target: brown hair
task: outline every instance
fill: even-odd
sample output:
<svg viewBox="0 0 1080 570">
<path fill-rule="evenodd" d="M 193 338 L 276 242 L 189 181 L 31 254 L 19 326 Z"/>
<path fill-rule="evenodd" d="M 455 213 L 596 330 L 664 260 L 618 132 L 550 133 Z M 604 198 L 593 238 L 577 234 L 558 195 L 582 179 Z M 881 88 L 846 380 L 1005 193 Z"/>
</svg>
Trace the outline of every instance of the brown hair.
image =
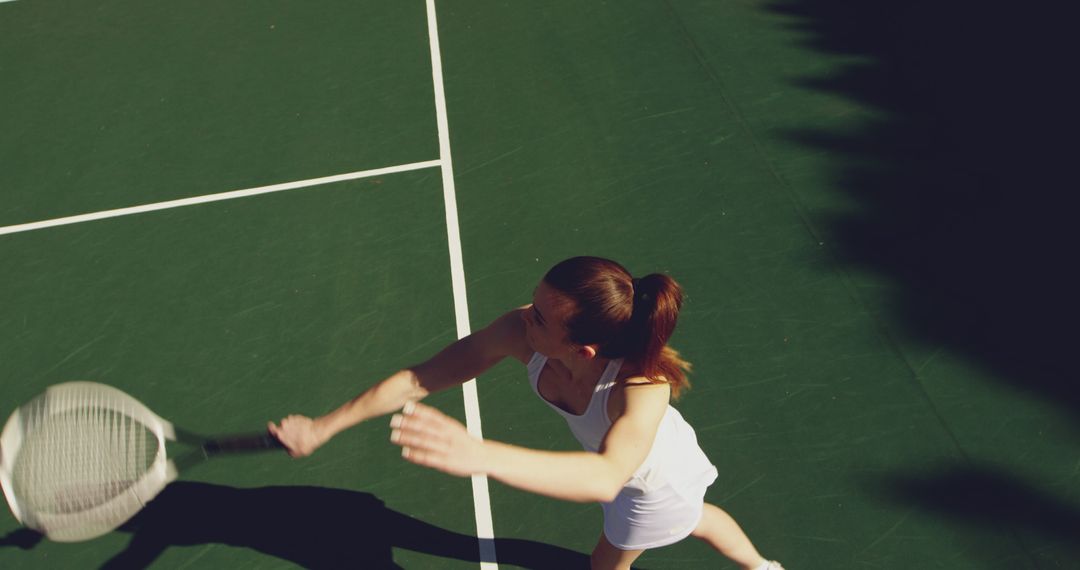
<svg viewBox="0 0 1080 570">
<path fill-rule="evenodd" d="M 593 344 L 598 345 L 598 355 L 607 358 L 624 358 L 636 363 L 644 377 L 653 382 L 670 384 L 673 397 L 677 398 L 682 390 L 689 387 L 687 375 L 691 366 L 666 344 L 674 330 L 683 299 L 682 289 L 675 280 L 664 274 L 655 273 L 636 279 L 621 265 L 611 260 L 597 257 L 581 256 L 562 261 L 549 270 L 543 281 L 573 302 L 575 308 L 565 324 L 570 341 L 580 345 Z"/>
</svg>

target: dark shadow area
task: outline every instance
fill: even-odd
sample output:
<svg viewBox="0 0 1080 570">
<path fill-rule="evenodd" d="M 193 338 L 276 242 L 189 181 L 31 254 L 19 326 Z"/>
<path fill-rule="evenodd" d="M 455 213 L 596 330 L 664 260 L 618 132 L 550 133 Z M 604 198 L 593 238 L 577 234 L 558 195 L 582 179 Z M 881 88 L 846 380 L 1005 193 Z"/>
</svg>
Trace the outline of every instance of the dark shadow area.
<svg viewBox="0 0 1080 570">
<path fill-rule="evenodd" d="M 896 287 L 885 317 L 902 334 L 957 353 L 1025 392 L 1040 396 L 1080 420 L 1080 392 L 1076 380 L 1073 320 L 1076 315 L 1077 211 L 1073 207 L 1076 190 L 1074 60 L 1069 19 L 1033 5 L 1020 8 L 1001 3 L 941 2 L 865 2 L 834 0 L 778 0 L 769 9 L 786 16 L 811 50 L 832 56 L 850 56 L 828 76 L 799 79 L 800 86 L 841 96 L 872 112 L 875 117 L 859 127 L 842 131 L 818 130 L 787 133 L 803 145 L 832 153 L 837 170 L 836 189 L 847 194 L 855 208 L 828 221 L 827 232 L 844 265 L 884 276 Z"/>
<path fill-rule="evenodd" d="M 1077 232 L 1075 144 L 1077 94 L 1072 20 L 1048 5 L 1014 5 L 980 2 L 863 2 L 843 0 L 773 0 L 767 9 L 783 16 L 807 48 L 838 63 L 827 75 L 793 78 L 800 87 L 839 96 L 868 111 L 866 121 L 854 126 L 789 131 L 783 134 L 814 152 L 827 151 L 835 168 L 834 186 L 852 207 L 825 219 L 824 231 L 843 268 L 882 277 L 888 285 L 882 317 L 898 337 L 944 349 L 983 369 L 989 382 L 1003 382 L 1056 408 L 1080 428 L 1080 392 L 1076 380 L 1073 320 L 1077 315 Z M 1015 542 L 1028 558 L 1067 567 L 1077 559 L 1055 561 L 1057 548 L 1043 549 L 1044 544 L 1064 545 L 1064 552 L 1077 553 L 1079 507 L 1023 481 L 982 465 L 938 469 L 876 482 L 882 495 L 898 505 L 914 505 L 949 520 L 998 529 L 996 536 Z"/>
<path fill-rule="evenodd" d="M 198 482 L 178 482 L 170 484 L 136 516 L 118 530 L 132 534 L 128 546 L 101 567 L 111 569 L 147 568 L 169 547 L 214 544 L 250 549 L 312 569 L 400 569 L 393 559 L 393 549 L 405 549 L 440 557 L 476 563 L 481 562 L 477 537 L 447 530 L 392 510 L 372 494 L 331 488 L 290 486 L 243 489 Z M 526 539 L 497 538 L 494 542 L 499 566 L 532 569 L 588 569 L 589 555 L 560 547 Z M 0 538 L 0 546 L 32 550 L 45 538 L 40 532 L 21 528 Z"/>
<path fill-rule="evenodd" d="M 34 548 L 44 537 L 43 535 L 30 529 L 23 528 L 11 532 L 0 538 L 0 548 L 7 547 L 14 547 L 26 550 Z"/>
<path fill-rule="evenodd" d="M 242 489 L 197 482 L 177 482 L 170 485 L 120 530 L 133 534 L 127 548 L 102 567 L 111 569 L 147 567 L 169 546 L 208 544 L 220 544 L 250 549 L 292 562 L 306 568 L 401 568 L 393 561 L 393 548 L 402 548 L 445 558 L 475 562 L 480 562 L 477 538 L 438 527 L 387 508 L 377 497 L 368 493 L 319 487 L 269 487 Z M 536 541 L 513 539 L 495 539 L 498 563 L 526 568 L 588 568 L 588 555 Z"/>
<path fill-rule="evenodd" d="M 1080 507 L 1063 503 L 1051 494 L 1039 490 L 1027 482 L 987 466 L 944 466 L 927 472 L 894 476 L 873 482 L 874 492 L 897 504 L 912 505 L 966 524 L 997 530 L 1013 529 L 1023 534 L 1034 534 L 1051 540 L 1062 548 L 1071 551 L 1075 561 L 1080 558 Z"/>
</svg>

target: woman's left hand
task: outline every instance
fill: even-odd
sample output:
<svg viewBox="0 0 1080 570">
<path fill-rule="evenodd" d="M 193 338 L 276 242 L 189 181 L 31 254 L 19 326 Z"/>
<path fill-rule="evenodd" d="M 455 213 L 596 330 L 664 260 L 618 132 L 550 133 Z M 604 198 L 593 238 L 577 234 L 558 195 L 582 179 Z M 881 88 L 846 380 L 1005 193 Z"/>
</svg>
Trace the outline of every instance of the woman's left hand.
<svg viewBox="0 0 1080 570">
<path fill-rule="evenodd" d="M 484 441 L 471 435 L 461 423 L 432 407 L 409 401 L 404 407 L 401 414 L 395 414 L 391 420 L 391 441 L 402 448 L 402 456 L 410 462 L 442 471 L 458 477 L 485 473 L 487 469 L 487 455 Z"/>
</svg>

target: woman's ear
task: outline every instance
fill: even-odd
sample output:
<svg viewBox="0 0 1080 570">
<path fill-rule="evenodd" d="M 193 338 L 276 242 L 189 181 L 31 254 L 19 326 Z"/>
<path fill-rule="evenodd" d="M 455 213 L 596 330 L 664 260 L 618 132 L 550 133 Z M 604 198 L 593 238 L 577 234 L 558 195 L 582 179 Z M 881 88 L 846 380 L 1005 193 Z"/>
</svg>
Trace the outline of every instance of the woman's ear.
<svg viewBox="0 0 1080 570">
<path fill-rule="evenodd" d="M 576 352 L 579 357 L 589 360 L 596 358 L 598 351 L 598 347 L 595 345 L 583 345 L 579 346 Z"/>
</svg>

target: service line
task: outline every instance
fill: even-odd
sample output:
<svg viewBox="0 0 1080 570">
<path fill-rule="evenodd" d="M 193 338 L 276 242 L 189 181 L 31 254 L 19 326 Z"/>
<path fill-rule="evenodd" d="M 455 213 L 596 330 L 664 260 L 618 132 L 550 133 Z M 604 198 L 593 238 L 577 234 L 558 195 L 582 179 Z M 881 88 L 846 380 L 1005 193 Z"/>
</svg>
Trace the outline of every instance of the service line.
<svg viewBox="0 0 1080 570">
<path fill-rule="evenodd" d="M 10 234 L 123 216 L 259 195 L 339 182 L 373 177 L 440 166 L 441 160 L 427 161 L 298 181 L 180 199 L 65 217 L 42 221 L 0 227 L 0 235 Z"/>
</svg>

